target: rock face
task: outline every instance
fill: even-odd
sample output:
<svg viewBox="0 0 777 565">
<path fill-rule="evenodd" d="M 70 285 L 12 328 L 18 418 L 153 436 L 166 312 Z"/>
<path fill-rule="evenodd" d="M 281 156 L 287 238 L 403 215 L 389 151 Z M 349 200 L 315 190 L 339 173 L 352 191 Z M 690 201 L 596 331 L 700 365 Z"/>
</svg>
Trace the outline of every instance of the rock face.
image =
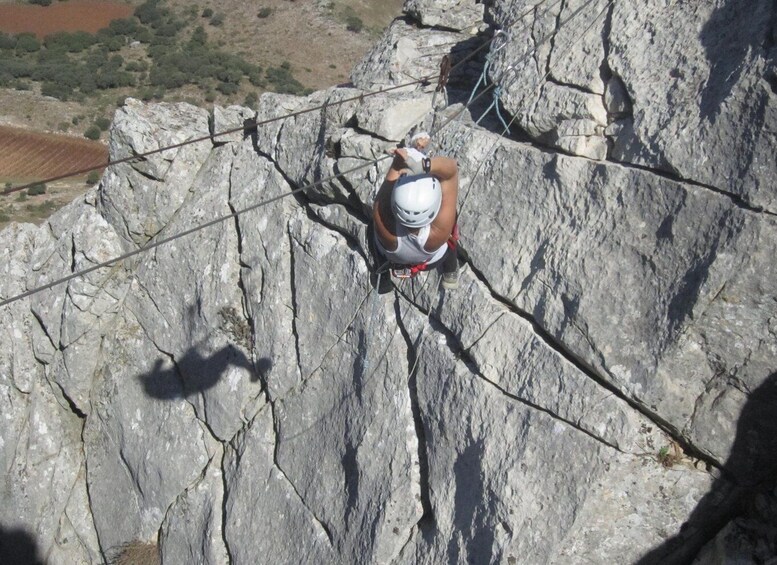
<svg viewBox="0 0 777 565">
<path fill-rule="evenodd" d="M 518 123 L 533 138 L 569 153 L 641 166 L 728 193 L 748 207 L 775 212 L 774 156 L 777 151 L 777 109 L 773 101 L 777 90 L 774 3 L 769 0 L 750 1 L 746 10 L 734 0 L 721 0 L 683 5 L 649 2 L 636 6 L 604 0 L 577 0 L 530 9 L 533 1 L 496 3 L 492 13 L 497 26 L 511 30 L 510 40 L 495 55 L 490 77 L 504 89 L 503 103 L 511 113 L 519 115 Z"/>
<path fill-rule="evenodd" d="M 397 20 L 353 74 L 354 88 L 336 88 L 301 98 L 266 93 L 255 110 L 233 106 L 208 112 L 188 105 L 126 103 L 115 115 L 110 154 L 118 158 L 201 137 L 211 139 L 109 168 L 98 187 L 53 216 L 45 226 L 14 225 L 2 232 L 0 297 L 4 300 L 125 254 L 128 258 L 0 307 L 0 552 L 24 538 L 46 563 L 100 563 L 134 540 L 157 543 L 163 563 L 679 563 L 765 559 L 774 554 L 777 381 L 777 300 L 774 133 L 774 7 L 761 1 L 744 15 L 727 4 L 629 7 L 593 0 L 535 6 L 523 2 L 439 3 L 407 1 L 408 20 Z M 433 131 L 435 151 L 458 159 L 463 262 L 459 290 L 442 293 L 433 271 L 380 296 L 372 290 L 369 209 L 388 166 L 385 151 L 419 127 Z M 441 52 L 451 53 L 454 65 L 443 110 L 435 79 L 374 96 L 372 92 L 436 74 Z M 482 101 L 464 107 L 481 75 L 498 95 L 512 138 Z"/>
</svg>

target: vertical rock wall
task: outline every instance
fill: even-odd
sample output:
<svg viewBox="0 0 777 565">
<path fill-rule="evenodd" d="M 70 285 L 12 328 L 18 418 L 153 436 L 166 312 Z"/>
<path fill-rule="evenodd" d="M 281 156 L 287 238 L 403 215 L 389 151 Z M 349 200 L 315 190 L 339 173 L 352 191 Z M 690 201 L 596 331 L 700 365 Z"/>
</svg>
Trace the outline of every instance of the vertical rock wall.
<svg viewBox="0 0 777 565">
<path fill-rule="evenodd" d="M 774 433 L 766 416 L 774 407 L 777 301 L 773 263 L 777 238 L 773 209 L 774 151 L 774 15 L 765 1 L 734 17 L 728 4 L 631 7 L 602 0 L 569 1 L 531 7 L 520 2 L 448 3 L 446 11 L 415 0 L 353 73 L 354 88 L 332 89 L 303 98 L 265 94 L 256 108 L 219 108 L 211 114 L 188 105 L 127 103 L 115 116 L 110 150 L 114 159 L 324 104 L 314 112 L 110 168 L 96 188 L 41 226 L 15 225 L 2 232 L 2 299 L 217 220 L 213 225 L 3 307 L 0 358 L 0 540 L 18 540 L 24 531 L 47 563 L 100 562 L 134 540 L 157 543 L 163 563 L 578 563 L 688 561 L 774 473 Z M 371 291 L 368 211 L 387 166 L 385 152 L 415 127 L 433 130 L 435 151 L 457 157 L 461 173 L 462 266 L 458 291 L 441 293 L 436 273 L 424 274 L 383 297 Z M 753 559 L 773 549 L 768 533 L 741 544 L 771 514 L 768 493 L 758 491 L 754 510 L 732 523 L 703 555 L 720 557 L 736 545 Z M 435 82 L 360 100 L 360 93 L 435 73 L 443 51 L 459 61 L 489 38 L 488 27 L 509 31 L 450 75 L 447 110 L 433 115 Z M 481 99 L 459 115 L 485 65 L 512 128 L 507 137 L 492 112 L 478 121 L 491 99 Z M 754 37 L 730 36 L 743 19 L 751 23 Z"/>
</svg>

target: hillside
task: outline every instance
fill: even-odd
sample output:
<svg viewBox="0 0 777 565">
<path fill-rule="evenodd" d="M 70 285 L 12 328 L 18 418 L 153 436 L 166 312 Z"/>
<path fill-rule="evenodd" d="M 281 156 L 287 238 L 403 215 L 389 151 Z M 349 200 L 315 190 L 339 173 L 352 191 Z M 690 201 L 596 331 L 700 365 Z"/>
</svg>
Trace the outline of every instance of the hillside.
<svg viewBox="0 0 777 565">
<path fill-rule="evenodd" d="M 340 1 L 311 3 L 274 0 L 257 5 L 234 0 L 199 5 L 171 0 L 155 3 L 163 9 L 169 9 L 180 24 L 179 41 L 187 41 L 197 26 L 203 27 L 212 53 L 228 54 L 260 69 L 281 69 L 270 77 L 255 81 L 244 78 L 239 86 L 211 81 L 205 89 L 188 84 L 176 88 L 173 82 L 151 87 L 142 79 L 155 64 L 145 48 L 134 44 L 135 36 L 128 35 L 120 46 L 112 45 L 105 61 L 117 55 L 123 60 L 122 69 L 135 86 L 110 86 L 109 81 L 83 95 L 83 78 L 75 78 L 81 71 L 87 79 L 105 72 L 94 65 L 83 71 L 75 62 L 87 59 L 116 37 L 105 37 L 91 48 L 69 54 L 72 68 L 65 69 L 60 62 L 52 68 L 53 81 L 7 78 L 11 63 L 28 62 L 41 78 L 48 76 L 43 69 L 47 60 L 42 56 L 53 50 L 46 42 L 46 33 L 65 29 L 71 32 L 81 29 L 93 34 L 113 17 L 132 16 L 134 9 L 151 3 L 139 0 L 125 4 L 74 0 L 45 7 L 0 1 L 0 8 L 9 12 L 0 18 L 0 32 L 13 33 L 24 31 L 36 33 L 41 46 L 39 50 L 25 55 L 9 49 L 0 40 L 0 52 L 5 60 L 0 68 L 0 124 L 28 129 L 34 132 L 62 133 L 79 138 L 100 133 L 95 124 L 110 123 L 117 106 L 128 96 L 149 100 L 185 101 L 205 107 L 238 103 L 251 105 L 262 92 L 289 88 L 310 89 L 322 88 L 347 81 L 348 71 L 363 55 L 381 31 L 401 9 L 401 1 L 381 2 Z M 41 222 L 52 212 L 86 190 L 85 176 L 58 181 L 47 187 L 47 193 L 29 198 L 10 198 L 0 202 L 0 229 L 11 220 Z M 42 170 L 33 178 L 20 176 L 0 163 L 0 184 L 12 186 L 52 176 Z M 70 163 L 62 162 L 57 174 L 71 169 Z M 66 84 L 63 73 L 74 81 Z M 316 37 L 315 43 L 308 40 L 312 34 Z"/>
</svg>

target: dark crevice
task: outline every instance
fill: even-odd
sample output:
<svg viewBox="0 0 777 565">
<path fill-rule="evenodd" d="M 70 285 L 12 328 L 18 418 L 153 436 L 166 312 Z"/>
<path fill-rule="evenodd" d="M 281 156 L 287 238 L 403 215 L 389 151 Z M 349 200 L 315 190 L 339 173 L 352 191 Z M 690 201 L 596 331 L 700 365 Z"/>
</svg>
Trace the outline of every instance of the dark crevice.
<svg viewBox="0 0 777 565">
<path fill-rule="evenodd" d="M 76 257 L 77 253 L 75 237 L 71 235 L 71 248 L 70 259 L 71 263 L 70 265 L 71 273 L 77 272 L 77 261 Z"/>
<path fill-rule="evenodd" d="M 557 79 L 549 75 L 546 80 L 546 81 L 555 85 L 573 90 L 584 94 L 589 95 L 601 96 L 601 94 L 588 89 L 576 84 L 564 82 Z"/>
<path fill-rule="evenodd" d="M 398 328 L 406 343 L 408 370 L 408 389 L 414 426 L 416 434 L 418 450 L 420 500 L 422 507 L 422 514 L 417 524 L 423 536 L 427 539 L 436 528 L 436 523 L 430 495 L 429 461 L 427 451 L 426 431 L 422 418 L 417 386 L 417 376 L 418 350 L 421 333 L 414 343 L 402 319 L 399 300 L 395 300 L 395 311 Z"/>
<path fill-rule="evenodd" d="M 550 77 L 551 71 L 551 64 L 556 42 L 557 35 L 561 27 L 561 17 L 566 6 L 566 1 L 562 0 L 559 9 L 559 11 L 555 19 L 555 26 L 553 31 L 550 35 L 549 47 L 548 54 L 545 66 L 545 75 Z"/>
<path fill-rule="evenodd" d="M 227 176 L 228 182 L 227 204 L 233 217 L 235 230 L 237 241 L 238 258 L 242 266 L 243 245 L 243 241 L 240 223 L 240 218 L 237 210 L 232 203 L 232 172 L 234 169 L 234 161 L 233 161 L 229 172 Z M 242 285 L 242 276 L 240 284 Z"/>
<path fill-rule="evenodd" d="M 603 63 L 609 70 L 609 58 L 611 50 L 611 43 L 610 39 L 612 27 L 612 19 L 614 11 L 614 2 L 610 4 L 605 17 L 601 36 L 604 55 Z"/>
<path fill-rule="evenodd" d="M 765 76 L 765 80 L 766 80 L 773 94 L 777 94 L 777 71 L 771 71 Z"/>
<path fill-rule="evenodd" d="M 154 182 L 161 183 L 165 183 L 165 179 L 159 178 L 148 172 L 140 169 L 134 166 L 141 161 L 135 161 L 130 163 L 132 170 L 136 172 L 142 176 Z M 147 161 L 144 158 L 143 161 Z"/>
<path fill-rule="evenodd" d="M 46 326 L 44 322 L 38 313 L 35 308 L 31 307 L 30 311 L 35 319 L 38 323 L 40 328 L 43 333 L 48 339 L 52 346 L 55 350 L 59 350 L 59 346 L 55 342 L 51 335 L 50 335 Z M 36 356 L 36 360 L 40 362 L 43 365 L 49 364 L 43 361 Z"/>
<path fill-rule="evenodd" d="M 407 14 L 403 14 L 395 19 L 403 22 L 408 25 L 410 25 L 420 30 L 427 30 L 444 32 L 449 33 L 463 33 L 458 29 L 440 25 L 427 25 Z M 481 23 L 481 20 L 471 22 L 470 27 Z"/>
<path fill-rule="evenodd" d="M 84 420 L 86 419 L 86 414 L 82 411 L 79 408 L 70 396 L 66 392 L 60 383 L 56 382 L 56 384 L 62 396 L 67 403 L 70 409 L 79 419 Z"/>
<path fill-rule="evenodd" d="M 708 190 L 731 201 L 734 206 L 748 212 L 773 216 L 777 216 L 777 212 L 751 205 L 742 197 L 714 186 L 699 182 L 692 179 L 685 178 L 678 174 L 625 161 L 609 160 L 603 161 L 592 159 L 588 157 L 568 152 L 555 146 L 548 145 L 535 138 L 521 140 L 520 142 L 550 155 L 555 155 L 559 154 L 575 158 L 587 160 L 599 164 L 615 165 L 630 169 L 646 172 L 674 182 Z"/>
<path fill-rule="evenodd" d="M 528 407 L 544 413 L 556 420 L 563 422 L 578 431 L 616 451 L 623 452 L 618 446 L 614 445 L 590 431 L 582 427 L 578 423 L 568 420 L 548 409 L 532 402 L 509 391 L 499 384 L 493 381 L 480 372 L 477 362 L 471 356 L 468 351 L 464 349 L 457 335 L 432 314 L 428 317 L 432 329 L 446 336 L 445 342 L 456 359 L 464 364 L 471 373 L 498 390 L 505 396 Z M 423 307 L 413 301 L 409 296 L 405 295 L 406 299 L 423 313 L 430 315 Z M 499 299 L 495 296 L 498 301 L 509 304 Z M 526 319 L 515 311 L 514 313 Z M 514 306 L 511 311 L 515 310 Z"/>
<path fill-rule="evenodd" d="M 264 373 L 256 365 L 254 350 L 256 342 L 255 324 L 251 316 L 251 310 L 249 306 L 251 302 L 244 279 L 244 269 L 252 269 L 243 260 L 243 236 L 240 224 L 240 217 L 237 212 L 232 203 L 232 176 L 230 171 L 229 180 L 229 192 L 227 202 L 230 209 L 234 215 L 235 227 L 237 241 L 238 261 L 240 266 L 238 278 L 238 287 L 240 291 L 242 299 L 243 314 L 251 333 L 250 339 L 251 353 L 251 357 L 254 368 L 254 372 L 258 375 Z M 262 277 L 262 284 L 264 284 L 264 277 Z"/>
<path fill-rule="evenodd" d="M 629 169 L 644 171 L 675 182 L 708 190 L 728 199 L 737 207 L 748 212 L 773 216 L 777 216 L 777 212 L 766 209 L 762 207 L 753 206 L 742 197 L 714 186 L 699 182 L 692 179 L 685 178 L 676 173 L 671 173 L 667 171 L 651 168 L 628 162 L 611 160 L 610 163 L 614 163 Z"/>
<path fill-rule="evenodd" d="M 720 467 L 720 463 L 688 442 L 674 425 L 667 421 L 634 398 L 630 397 L 605 378 L 601 376 L 584 360 L 569 350 L 543 327 L 528 313 L 520 309 L 508 299 L 500 295 L 491 287 L 486 278 L 468 259 L 464 252 L 459 256 L 466 261 L 470 268 L 472 273 L 489 292 L 494 300 L 506 307 L 510 312 L 527 322 L 532 328 L 538 338 L 550 349 L 555 352 L 568 362 L 583 375 L 590 379 L 654 423 L 678 444 L 682 447 L 685 453 L 702 461 L 708 466 Z M 581 430 L 589 435 L 593 435 L 585 430 Z M 539 409 L 548 412 L 544 408 L 538 407 Z M 570 424 L 578 428 L 574 422 Z"/>
<path fill-rule="evenodd" d="M 369 207 L 364 204 L 359 197 L 353 185 L 341 171 L 339 165 L 339 161 L 335 161 L 333 168 L 334 174 L 341 175 L 336 178 L 348 193 L 348 200 L 342 203 L 349 211 L 353 215 L 366 224 L 368 221 Z"/>
<path fill-rule="evenodd" d="M 290 271 L 289 278 L 290 292 L 292 304 L 291 303 L 292 315 L 292 331 L 298 369 L 302 375 L 302 361 L 300 347 L 300 337 L 297 326 L 298 306 L 296 301 L 297 294 L 295 274 L 295 260 L 294 241 L 290 232 L 288 232 L 289 244 L 289 267 Z"/>
<path fill-rule="evenodd" d="M 330 529 L 307 505 L 302 495 L 280 465 L 280 459 L 279 454 L 280 444 L 279 440 L 280 436 L 279 422 L 276 415 L 275 408 L 275 404 L 271 397 L 268 389 L 266 396 L 270 409 L 272 419 L 274 440 L 273 453 L 273 464 L 278 471 L 291 488 L 303 506 L 310 514 L 318 525 L 321 527 L 328 539 L 330 547 L 334 547 L 334 539 Z"/>
<path fill-rule="evenodd" d="M 227 554 L 229 563 L 235 563 L 235 556 L 229 545 L 226 533 L 228 518 L 228 511 L 227 507 L 228 503 L 228 486 L 227 479 L 228 473 L 225 466 L 226 462 L 225 452 L 223 451 L 221 461 L 221 476 L 223 492 L 221 508 L 222 518 L 221 530 L 220 534 Z M 236 457 L 238 457 L 238 450 L 235 450 Z"/>
</svg>

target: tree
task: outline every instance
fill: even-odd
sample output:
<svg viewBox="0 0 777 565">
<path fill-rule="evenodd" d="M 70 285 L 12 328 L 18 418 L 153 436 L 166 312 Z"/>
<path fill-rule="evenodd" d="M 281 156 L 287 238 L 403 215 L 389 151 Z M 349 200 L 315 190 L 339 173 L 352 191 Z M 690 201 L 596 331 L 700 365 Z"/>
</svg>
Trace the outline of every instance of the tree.
<svg viewBox="0 0 777 565">
<path fill-rule="evenodd" d="M 87 177 L 86 182 L 87 186 L 92 186 L 97 183 L 100 179 L 100 173 L 97 171 L 90 171 Z"/>
<path fill-rule="evenodd" d="M 0 49 L 6 50 L 9 49 L 14 49 L 18 40 L 14 36 L 0 32 Z"/>
<path fill-rule="evenodd" d="M 100 128 L 95 125 L 90 125 L 84 133 L 84 137 L 93 140 L 97 140 L 101 137 L 101 132 Z"/>
<path fill-rule="evenodd" d="M 220 82 L 216 87 L 217 90 L 223 94 L 230 95 L 235 94 L 238 90 L 238 85 L 234 83 L 230 82 Z"/>
<path fill-rule="evenodd" d="M 198 26 L 192 33 L 189 43 L 190 48 L 198 46 L 205 46 L 207 42 L 207 34 L 202 26 Z"/>
<path fill-rule="evenodd" d="M 267 69 L 266 74 L 269 81 L 273 83 L 277 92 L 287 94 L 302 94 L 305 90 L 304 86 L 294 78 L 290 70 L 288 63 L 284 63 L 279 67 L 271 67 Z"/>
<path fill-rule="evenodd" d="M 111 124 L 111 120 L 105 117 L 100 117 L 95 120 L 95 125 L 102 131 L 107 131 L 109 128 Z"/>
<path fill-rule="evenodd" d="M 27 194 L 31 196 L 37 195 L 41 195 L 46 193 L 46 183 L 35 183 L 27 189 Z"/>
<path fill-rule="evenodd" d="M 99 33 L 109 36 L 120 36 L 129 37 L 134 35 L 140 28 L 136 20 L 132 18 L 125 18 L 123 19 L 117 19 L 110 22 L 107 28 L 102 29 Z"/>
<path fill-rule="evenodd" d="M 66 32 L 60 32 L 47 36 L 44 40 L 44 44 L 47 50 L 56 50 L 65 51 L 73 53 L 78 53 L 88 48 L 96 42 L 95 36 L 82 31 L 72 33 Z"/>
<path fill-rule="evenodd" d="M 44 82 L 41 87 L 41 94 L 45 96 L 49 96 L 66 102 L 70 96 L 72 89 L 58 82 Z"/>
<path fill-rule="evenodd" d="M 358 16 L 354 15 L 348 15 L 346 18 L 346 29 L 351 32 L 358 33 L 363 29 L 364 25 L 362 20 Z"/>
<path fill-rule="evenodd" d="M 23 33 L 18 35 L 17 34 L 16 50 L 26 52 L 35 52 L 39 50 L 41 46 L 40 42 L 37 39 L 33 34 L 29 33 Z"/>
<path fill-rule="evenodd" d="M 121 50 L 125 43 L 125 39 L 121 36 L 114 36 L 105 41 L 104 44 L 108 49 L 109 51 L 114 52 Z"/>
<path fill-rule="evenodd" d="M 258 100 L 258 98 L 255 92 L 249 92 L 251 93 L 247 94 L 244 100 L 244 105 L 247 107 L 252 108 L 257 104 Z"/>
<path fill-rule="evenodd" d="M 158 7 L 159 1 L 157 0 L 149 0 L 135 8 L 134 15 L 144 24 L 152 24 L 159 21 L 164 14 L 164 11 Z"/>
</svg>

